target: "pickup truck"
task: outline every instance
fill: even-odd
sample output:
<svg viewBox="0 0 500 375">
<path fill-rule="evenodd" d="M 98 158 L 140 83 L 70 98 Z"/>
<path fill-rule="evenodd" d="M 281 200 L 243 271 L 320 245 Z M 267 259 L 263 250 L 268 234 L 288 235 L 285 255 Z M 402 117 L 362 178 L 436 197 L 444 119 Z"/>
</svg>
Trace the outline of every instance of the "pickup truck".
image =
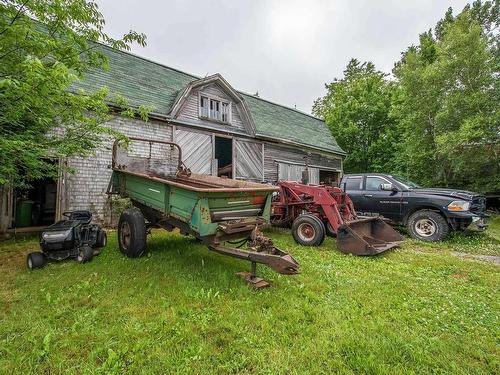
<svg viewBox="0 0 500 375">
<path fill-rule="evenodd" d="M 406 226 L 410 235 L 415 238 L 426 241 L 439 241 L 445 238 L 451 230 L 463 230 L 473 223 L 480 229 L 484 229 L 486 225 L 486 200 L 483 195 L 467 191 L 439 188 L 423 188 L 408 180 L 394 175 L 375 173 L 344 174 L 341 183 L 341 188 L 351 197 L 355 209 L 359 215 L 370 216 L 382 216 L 392 224 Z"/>
</svg>

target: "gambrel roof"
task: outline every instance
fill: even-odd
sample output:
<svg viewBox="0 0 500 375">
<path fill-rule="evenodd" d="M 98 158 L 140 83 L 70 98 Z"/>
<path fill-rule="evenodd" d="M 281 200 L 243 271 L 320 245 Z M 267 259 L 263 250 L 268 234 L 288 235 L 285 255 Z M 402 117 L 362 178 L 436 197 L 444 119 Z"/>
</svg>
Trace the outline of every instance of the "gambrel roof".
<svg viewBox="0 0 500 375">
<path fill-rule="evenodd" d="M 128 99 L 130 106 L 149 105 L 154 107 L 154 114 L 170 117 L 176 103 L 186 90 L 198 83 L 202 83 L 204 79 L 224 79 L 219 75 L 201 78 L 123 51 L 116 50 L 106 46 L 99 45 L 107 56 L 109 61 L 109 70 L 95 70 L 88 73 L 84 81 L 80 81 L 76 86 L 91 91 L 106 85 L 114 93 L 118 93 Z M 257 138 L 268 138 L 288 143 L 302 145 L 321 150 L 344 155 L 345 153 L 339 146 L 323 121 L 303 112 L 274 103 L 258 97 L 234 90 L 229 86 L 244 102 L 249 114 Z"/>
</svg>

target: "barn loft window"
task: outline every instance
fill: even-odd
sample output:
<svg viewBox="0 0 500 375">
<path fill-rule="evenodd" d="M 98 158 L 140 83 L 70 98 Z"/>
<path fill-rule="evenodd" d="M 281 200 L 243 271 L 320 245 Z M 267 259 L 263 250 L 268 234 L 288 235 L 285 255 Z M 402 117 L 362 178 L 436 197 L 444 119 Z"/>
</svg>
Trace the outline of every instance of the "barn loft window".
<svg viewBox="0 0 500 375">
<path fill-rule="evenodd" d="M 224 100 L 206 95 L 200 95 L 199 106 L 199 117 L 226 123 L 230 123 L 231 119 L 231 106 L 230 102 L 224 101 Z"/>
</svg>

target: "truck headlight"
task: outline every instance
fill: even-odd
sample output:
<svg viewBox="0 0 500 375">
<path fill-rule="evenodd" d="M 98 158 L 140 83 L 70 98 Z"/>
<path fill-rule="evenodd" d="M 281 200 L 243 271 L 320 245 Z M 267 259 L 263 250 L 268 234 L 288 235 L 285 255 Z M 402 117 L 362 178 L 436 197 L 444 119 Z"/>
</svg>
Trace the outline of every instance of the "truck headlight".
<svg viewBox="0 0 500 375">
<path fill-rule="evenodd" d="M 459 200 L 457 200 L 452 202 L 447 206 L 447 210 L 456 212 L 461 211 L 468 211 L 470 207 L 470 202 Z"/>
</svg>

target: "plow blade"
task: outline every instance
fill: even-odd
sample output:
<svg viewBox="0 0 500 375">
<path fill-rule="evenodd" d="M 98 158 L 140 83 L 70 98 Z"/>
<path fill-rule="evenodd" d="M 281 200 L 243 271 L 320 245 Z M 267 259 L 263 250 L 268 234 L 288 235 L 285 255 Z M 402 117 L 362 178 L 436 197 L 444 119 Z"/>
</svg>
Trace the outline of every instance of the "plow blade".
<svg viewBox="0 0 500 375">
<path fill-rule="evenodd" d="M 372 217 L 355 220 L 347 223 L 339 227 L 337 235 L 337 243 L 340 250 L 345 253 L 362 256 L 376 255 L 399 245 L 403 238 L 399 233 L 381 219 L 377 217 Z"/>
</svg>

